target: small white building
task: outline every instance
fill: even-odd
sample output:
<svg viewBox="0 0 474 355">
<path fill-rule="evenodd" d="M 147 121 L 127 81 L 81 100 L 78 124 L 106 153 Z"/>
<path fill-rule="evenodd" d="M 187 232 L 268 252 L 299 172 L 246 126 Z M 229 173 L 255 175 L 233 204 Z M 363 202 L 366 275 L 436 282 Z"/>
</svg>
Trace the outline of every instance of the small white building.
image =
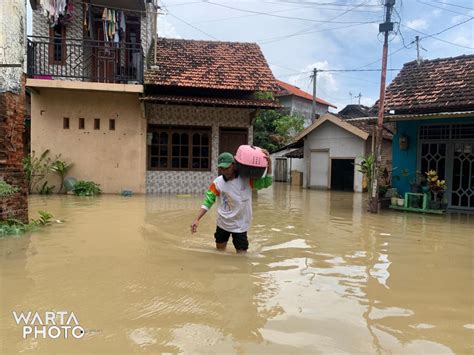
<svg viewBox="0 0 474 355">
<path fill-rule="evenodd" d="M 357 164 L 373 150 L 372 127 L 362 122 L 354 122 L 350 123 L 330 113 L 326 113 L 299 134 L 293 143 L 281 150 L 272 154 L 275 165 L 275 180 L 278 180 L 278 167 L 283 165 L 280 160 L 288 159 L 287 164 L 291 161 L 291 170 L 299 170 L 303 172 L 303 187 L 309 188 L 326 189 L 361 192 L 364 190 L 363 176 L 358 170 Z M 390 168 L 391 141 L 392 135 L 387 129 L 384 133 L 383 146 L 382 150 L 387 153 L 382 156 L 386 157 L 381 164 Z M 304 153 L 301 155 L 301 147 Z M 295 157 L 302 157 L 296 160 Z"/>
</svg>

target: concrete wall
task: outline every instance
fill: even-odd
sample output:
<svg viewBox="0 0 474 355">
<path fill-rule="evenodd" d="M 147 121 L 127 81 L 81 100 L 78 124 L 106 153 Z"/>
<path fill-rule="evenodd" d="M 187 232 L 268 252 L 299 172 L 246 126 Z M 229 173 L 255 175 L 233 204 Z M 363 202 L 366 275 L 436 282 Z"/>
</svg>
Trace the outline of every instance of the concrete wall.
<svg viewBox="0 0 474 355">
<path fill-rule="evenodd" d="M 138 94 L 48 89 L 41 89 L 39 93 L 32 93 L 31 114 L 31 147 L 37 154 L 41 154 L 44 150 L 49 149 L 52 157 L 60 153 L 64 159 L 75 164 L 68 175 L 81 180 L 91 180 L 100 184 L 103 191 L 107 193 L 117 193 L 125 189 L 145 193 L 146 121 L 141 114 Z M 70 121 L 70 129 L 63 129 L 63 117 L 68 117 Z M 100 118 L 101 130 L 94 130 L 94 118 Z M 85 130 L 79 130 L 79 118 L 85 118 Z M 115 119 L 115 131 L 109 130 L 109 119 Z M 58 179 L 53 176 L 48 179 L 51 185 L 58 185 Z"/>
<path fill-rule="evenodd" d="M 340 158 L 355 159 L 355 163 L 359 163 L 365 152 L 365 140 L 329 122 L 325 122 L 306 137 L 304 145 L 304 161 L 305 161 L 303 181 L 303 186 L 308 188 L 310 179 L 309 172 L 311 153 L 311 149 L 329 149 L 329 158 Z M 354 191 L 362 192 L 362 174 L 358 172 L 356 167 L 354 167 Z"/>
<path fill-rule="evenodd" d="M 305 127 L 309 126 L 312 122 L 312 102 L 303 98 L 292 95 L 290 96 L 285 96 L 277 97 L 283 107 L 289 109 L 289 113 L 293 115 L 297 115 L 302 116 L 305 120 Z M 316 103 L 316 114 L 322 115 L 328 112 L 328 106 Z"/>
<path fill-rule="evenodd" d="M 221 108 L 214 108 L 187 106 L 169 105 L 161 105 L 149 104 L 146 109 L 148 120 L 150 124 L 175 125 L 186 125 L 203 126 L 212 127 L 211 167 L 211 171 L 147 171 L 146 181 L 146 189 L 147 193 L 201 193 L 207 190 L 210 183 L 217 175 L 217 168 L 216 163 L 219 152 L 219 130 L 221 127 L 244 128 L 250 128 L 248 138 L 249 143 L 253 142 L 253 132 L 250 126 L 251 116 L 253 110 L 247 109 Z"/>
<path fill-rule="evenodd" d="M 25 23 L 25 12 L 26 10 L 24 0 L 2 0 L 0 3 L 0 64 L 21 64 L 21 67 L 11 68 L 0 68 L 0 93 L 8 91 L 18 93 L 21 91 L 21 78 L 24 70 L 23 66 L 25 58 L 25 34 L 26 30 Z"/>
</svg>

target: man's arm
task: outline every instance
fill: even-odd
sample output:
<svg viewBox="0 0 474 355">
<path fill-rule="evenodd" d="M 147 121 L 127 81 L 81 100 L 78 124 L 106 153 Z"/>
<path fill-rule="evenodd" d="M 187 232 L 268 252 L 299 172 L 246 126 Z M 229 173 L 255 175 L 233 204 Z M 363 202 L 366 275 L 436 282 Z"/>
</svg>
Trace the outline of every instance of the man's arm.
<svg viewBox="0 0 474 355">
<path fill-rule="evenodd" d="M 273 181 L 271 174 L 272 174 L 272 163 L 271 159 L 267 150 L 263 149 L 262 150 L 263 154 L 264 153 L 267 160 L 268 165 L 267 166 L 267 172 L 265 176 L 260 178 L 250 180 L 250 184 L 253 189 L 259 190 L 271 186 Z"/>
<path fill-rule="evenodd" d="M 212 206 L 215 202 L 218 195 L 219 197 L 219 192 L 216 187 L 214 183 L 212 183 L 209 188 L 205 195 L 205 197 L 202 205 L 198 213 L 198 215 L 191 225 L 191 234 L 196 233 L 197 229 L 198 228 L 200 219 L 203 217 Z"/>
</svg>

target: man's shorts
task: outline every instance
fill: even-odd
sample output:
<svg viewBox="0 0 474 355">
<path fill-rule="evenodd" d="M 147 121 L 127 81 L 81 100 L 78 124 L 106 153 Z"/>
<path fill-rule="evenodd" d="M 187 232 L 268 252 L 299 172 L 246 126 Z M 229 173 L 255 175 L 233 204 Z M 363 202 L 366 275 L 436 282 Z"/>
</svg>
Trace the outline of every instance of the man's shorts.
<svg viewBox="0 0 474 355">
<path fill-rule="evenodd" d="M 247 236 L 247 232 L 238 233 L 226 231 L 218 226 L 216 228 L 215 236 L 214 234 L 216 243 L 223 243 L 228 242 L 230 236 L 232 233 L 232 241 L 234 246 L 236 250 L 247 250 L 249 245 Z"/>
</svg>

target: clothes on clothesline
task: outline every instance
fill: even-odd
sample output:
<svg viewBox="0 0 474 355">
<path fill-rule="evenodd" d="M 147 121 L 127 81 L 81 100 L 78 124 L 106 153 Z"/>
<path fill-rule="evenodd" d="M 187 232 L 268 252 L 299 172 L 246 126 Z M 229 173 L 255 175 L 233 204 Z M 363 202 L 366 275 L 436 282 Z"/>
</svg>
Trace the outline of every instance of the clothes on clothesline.
<svg viewBox="0 0 474 355">
<path fill-rule="evenodd" d="M 47 17 L 49 25 L 53 27 L 58 24 L 67 24 L 72 20 L 74 12 L 74 5 L 72 0 L 40 0 L 39 4 L 43 10 L 44 16 Z"/>
<path fill-rule="evenodd" d="M 126 32 L 126 18 L 125 13 L 121 10 L 119 10 L 104 8 L 102 14 L 104 41 L 112 41 L 118 43 L 124 40 Z"/>
</svg>

